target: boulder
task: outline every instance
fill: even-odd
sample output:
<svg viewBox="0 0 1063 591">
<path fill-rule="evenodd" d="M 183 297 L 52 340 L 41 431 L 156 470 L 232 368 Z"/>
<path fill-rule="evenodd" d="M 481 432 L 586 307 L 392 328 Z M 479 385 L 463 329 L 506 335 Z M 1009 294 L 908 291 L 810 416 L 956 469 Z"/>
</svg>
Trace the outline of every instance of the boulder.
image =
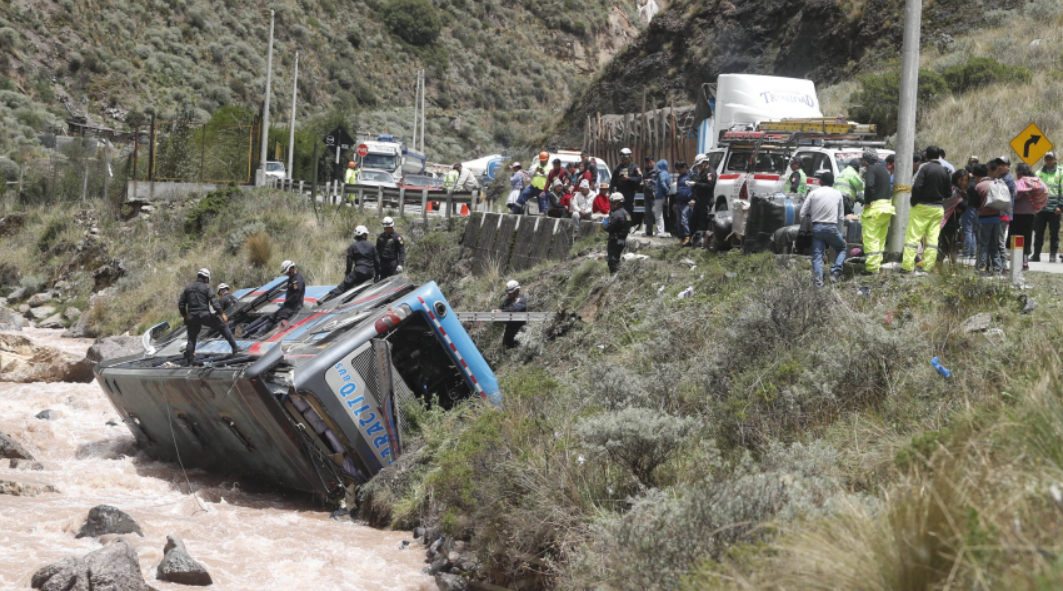
<svg viewBox="0 0 1063 591">
<path fill-rule="evenodd" d="M 89 325 L 89 318 L 88 314 L 81 314 L 77 319 L 61 336 L 65 338 L 92 338 L 96 335 Z"/>
<path fill-rule="evenodd" d="M 40 321 L 48 318 L 52 316 L 56 313 L 56 308 L 51 306 L 39 306 L 41 307 L 31 308 L 24 314 L 28 319 Z"/>
<path fill-rule="evenodd" d="M 35 417 L 40 420 L 51 420 L 54 415 L 54 411 L 50 409 L 45 409 L 36 414 Z"/>
<path fill-rule="evenodd" d="M 29 325 L 28 321 L 21 315 L 7 308 L 0 308 L 0 331 L 16 332 Z"/>
<path fill-rule="evenodd" d="M 34 457 L 20 444 L 0 431 L 0 458 L 7 458 L 19 460 L 28 460 L 33 461 Z"/>
<path fill-rule="evenodd" d="M 43 292 L 32 295 L 26 303 L 32 308 L 36 308 L 44 305 L 52 301 L 53 298 L 51 294 L 44 292 Z"/>
<path fill-rule="evenodd" d="M 78 319 L 82 314 L 81 310 L 75 307 L 67 307 L 63 314 L 63 315 L 67 320 L 74 321 Z"/>
<path fill-rule="evenodd" d="M 50 485 L 26 483 L 4 480 L 0 480 L 0 495 L 22 496 L 27 497 L 34 497 L 44 493 L 55 493 L 59 491 L 54 486 Z"/>
<path fill-rule="evenodd" d="M 164 550 L 164 558 L 158 566 L 156 575 L 159 580 L 186 585 L 207 586 L 212 584 L 212 578 L 203 566 L 193 559 L 187 552 L 182 541 L 174 535 L 169 535 Z"/>
<path fill-rule="evenodd" d="M 94 363 L 51 347 L 39 346 L 26 337 L 12 333 L 0 333 L 0 381 L 25 383 L 34 382 L 73 382 L 88 383 L 94 380 L 93 370 Z"/>
<path fill-rule="evenodd" d="M 9 461 L 9 469 L 17 469 L 39 471 L 44 470 L 44 466 L 41 462 L 21 460 L 12 457 Z"/>
<path fill-rule="evenodd" d="M 15 301 L 20 300 L 24 298 L 26 294 L 26 289 L 21 287 L 14 290 L 8 294 L 7 299 L 10 301 Z"/>
<path fill-rule="evenodd" d="M 90 510 L 86 521 L 77 534 L 75 538 L 90 537 L 97 537 L 104 534 L 122 534 L 135 533 L 143 537 L 144 535 L 140 527 L 134 519 L 122 511 L 112 506 L 106 505 L 99 505 Z"/>
<path fill-rule="evenodd" d="M 62 315 L 57 313 L 38 323 L 38 328 L 51 329 L 61 329 L 65 328 L 64 319 Z"/>
<path fill-rule="evenodd" d="M 30 307 L 26 304 L 21 304 L 18 308 L 19 313 L 25 316 L 30 310 Z"/>
<path fill-rule="evenodd" d="M 129 336 L 115 336 L 97 339 L 94 343 L 88 350 L 86 354 L 86 359 L 94 364 L 107 359 L 126 357 L 140 354 L 144 352 L 143 345 L 140 338 Z"/>
<path fill-rule="evenodd" d="M 92 589 L 114 591 L 149 591 L 149 587 L 141 574 L 138 556 L 134 548 L 123 540 L 119 540 L 114 543 L 92 552 L 80 559 L 70 557 L 41 569 L 34 574 L 31 581 L 32 588 L 47 591 L 58 590 L 87 591 Z"/>
<path fill-rule="evenodd" d="M 436 584 L 439 591 L 468 591 L 470 588 L 468 581 L 463 577 L 448 573 L 437 573 L 435 577 Z"/>
<path fill-rule="evenodd" d="M 961 325 L 965 333 L 986 331 L 989 327 L 992 321 L 992 315 L 988 313 L 980 313 L 965 320 Z"/>
</svg>

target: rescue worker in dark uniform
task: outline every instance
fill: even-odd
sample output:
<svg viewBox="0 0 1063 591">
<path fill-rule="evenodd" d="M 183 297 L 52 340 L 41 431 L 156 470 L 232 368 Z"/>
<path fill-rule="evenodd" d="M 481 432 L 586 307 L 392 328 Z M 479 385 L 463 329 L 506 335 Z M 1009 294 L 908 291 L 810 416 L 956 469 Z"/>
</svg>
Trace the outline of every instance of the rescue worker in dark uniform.
<svg viewBox="0 0 1063 591">
<path fill-rule="evenodd" d="M 405 247 L 403 237 L 394 231 L 394 220 L 390 217 L 386 217 L 382 220 L 383 232 L 377 236 L 376 247 L 380 262 L 379 276 L 381 280 L 394 275 L 402 273 L 405 259 Z"/>
<path fill-rule="evenodd" d="M 626 245 L 626 239 L 629 233 L 631 225 L 631 214 L 624 208 L 619 206 L 624 199 L 623 193 L 614 192 L 610 197 L 612 209 L 607 220 L 606 229 L 609 235 L 607 246 L 607 257 L 609 272 L 616 273 L 620 268 L 621 256 Z"/>
<path fill-rule="evenodd" d="M 703 240 L 711 228 L 710 218 L 713 207 L 713 195 L 718 177 L 717 171 L 711 168 L 708 157 L 700 153 L 696 158 L 694 164 L 693 181 L 687 181 L 691 187 L 695 203 L 695 209 L 691 217 L 692 227 L 690 231 L 692 237 L 698 232 L 702 233 Z"/>
<path fill-rule="evenodd" d="M 493 312 L 527 312 L 527 305 L 525 297 L 520 294 L 520 286 L 518 282 L 514 280 L 510 280 L 507 284 L 506 289 L 506 296 L 498 309 Z M 516 347 L 520 344 L 516 339 L 516 335 L 527 322 L 521 321 L 506 322 L 505 331 L 503 337 L 503 346 L 507 349 L 511 349 Z"/>
<path fill-rule="evenodd" d="M 305 280 L 292 261 L 287 260 L 282 263 L 282 273 L 288 277 L 284 302 L 280 308 L 270 316 L 260 318 L 249 325 L 244 331 L 244 336 L 250 338 L 269 332 L 273 327 L 279 323 L 286 325 L 293 316 L 302 309 L 306 290 Z"/>
<path fill-rule="evenodd" d="M 219 302 L 221 306 L 221 310 L 225 312 L 238 303 L 236 297 L 232 295 L 230 285 L 223 283 L 219 285 L 218 290 Z"/>
<path fill-rule="evenodd" d="M 345 279 L 330 292 L 325 299 L 330 299 L 368 281 L 374 281 L 380 272 L 380 261 L 376 247 L 368 241 L 368 229 L 364 226 L 360 225 L 355 228 L 355 240 L 347 249 Z"/>
<path fill-rule="evenodd" d="M 189 367 L 194 364 L 195 352 L 200 329 L 205 326 L 209 329 L 219 332 L 226 340 L 231 348 L 230 357 L 236 356 L 240 351 L 229 328 L 226 324 L 228 320 L 219 302 L 209 284 L 210 271 L 204 268 L 198 271 L 196 282 L 185 288 L 179 299 L 178 306 L 187 328 L 187 344 L 184 356 Z"/>
<path fill-rule="evenodd" d="M 617 167 L 612 171 L 611 182 L 613 188 L 624 196 L 624 207 L 630 214 L 634 212 L 634 201 L 636 192 L 642 189 L 642 173 L 637 165 L 631 162 L 631 149 L 624 148 L 620 151 L 621 159 Z"/>
</svg>

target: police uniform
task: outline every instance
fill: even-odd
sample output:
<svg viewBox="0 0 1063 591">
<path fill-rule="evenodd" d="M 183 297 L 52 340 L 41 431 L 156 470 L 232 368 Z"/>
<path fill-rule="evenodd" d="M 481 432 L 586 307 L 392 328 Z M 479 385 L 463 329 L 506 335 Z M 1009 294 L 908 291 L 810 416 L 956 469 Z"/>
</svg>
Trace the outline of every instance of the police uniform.
<svg viewBox="0 0 1063 591">
<path fill-rule="evenodd" d="M 237 304 L 237 299 L 232 293 L 228 293 L 220 298 L 219 297 L 219 302 L 221 306 L 221 310 L 224 312 L 228 310 L 232 307 Z"/>
<path fill-rule="evenodd" d="M 185 319 L 187 330 L 187 344 L 184 356 L 189 365 L 193 363 L 199 334 L 202 327 L 206 327 L 221 334 L 229 344 L 233 353 L 238 352 L 238 347 L 232 333 L 227 325 L 221 320 L 220 315 L 223 309 L 212 289 L 206 281 L 198 280 L 183 291 L 178 302 L 179 311 Z"/>
<path fill-rule="evenodd" d="M 615 273 L 619 270 L 620 264 L 620 258 L 626 245 L 626 241 L 631 225 L 631 216 L 624 207 L 614 207 L 609 215 L 608 220 L 607 229 L 609 236 L 607 246 L 607 256 L 608 266 L 611 273 Z"/>
<path fill-rule="evenodd" d="M 374 280 L 380 270 L 380 261 L 376 247 L 367 240 L 357 240 L 348 247 L 346 261 L 345 279 L 327 294 L 330 298 L 341 294 L 365 282 Z"/>
<path fill-rule="evenodd" d="M 376 249 L 379 255 L 380 265 L 379 275 L 381 279 L 387 278 L 397 273 L 397 267 L 405 265 L 405 249 L 404 240 L 402 236 L 396 232 L 388 234 L 386 231 L 379 234 L 376 243 Z"/>
<path fill-rule="evenodd" d="M 518 344 L 516 341 L 516 336 L 519 331 L 526 323 L 521 321 L 506 322 L 505 331 L 503 337 L 503 344 L 506 349 L 515 348 Z M 503 312 L 527 312 L 526 298 L 519 294 L 515 297 L 508 297 L 504 298 L 499 308 Z"/>
<path fill-rule="evenodd" d="M 252 338 L 260 334 L 267 332 L 280 322 L 291 319 L 303 306 L 306 289 L 305 281 L 301 273 L 297 272 L 294 276 L 289 276 L 287 282 L 284 302 L 280 308 L 270 316 L 257 319 L 245 328 L 243 334 L 244 338 Z"/>
</svg>

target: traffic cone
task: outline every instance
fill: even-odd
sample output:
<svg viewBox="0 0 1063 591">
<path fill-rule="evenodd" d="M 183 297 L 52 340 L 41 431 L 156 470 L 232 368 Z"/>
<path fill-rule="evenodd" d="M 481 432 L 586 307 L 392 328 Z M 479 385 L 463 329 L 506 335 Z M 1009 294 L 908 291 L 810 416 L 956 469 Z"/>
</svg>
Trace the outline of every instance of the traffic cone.
<svg viewBox="0 0 1063 591">
<path fill-rule="evenodd" d="M 465 217 L 469 216 L 469 210 L 468 205 L 464 204 L 462 204 L 461 208 L 460 215 Z"/>
</svg>

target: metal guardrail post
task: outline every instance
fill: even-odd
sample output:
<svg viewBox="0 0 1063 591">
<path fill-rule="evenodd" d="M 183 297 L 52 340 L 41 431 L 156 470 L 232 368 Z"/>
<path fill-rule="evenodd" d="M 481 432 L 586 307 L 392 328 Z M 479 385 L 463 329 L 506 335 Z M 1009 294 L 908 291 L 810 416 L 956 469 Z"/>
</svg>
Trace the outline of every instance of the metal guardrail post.
<svg viewBox="0 0 1063 591">
<path fill-rule="evenodd" d="M 428 188 L 424 188 L 422 191 L 421 210 L 422 208 L 422 218 L 427 221 L 428 193 Z"/>
<path fill-rule="evenodd" d="M 359 211 L 364 213 L 365 201 L 365 196 L 363 188 L 359 187 L 357 190 L 357 196 L 359 204 Z"/>
<path fill-rule="evenodd" d="M 298 187 L 298 192 L 300 196 L 304 195 L 304 181 L 300 179 Z"/>
<path fill-rule="evenodd" d="M 377 190 L 378 217 L 378 218 L 382 218 L 384 209 L 384 198 L 383 187 L 379 186 L 378 185 Z"/>
<path fill-rule="evenodd" d="M 405 187 L 400 187 L 399 192 L 399 198 L 398 211 L 400 217 L 404 217 L 405 213 Z"/>
<path fill-rule="evenodd" d="M 448 189 L 447 193 L 446 204 L 446 217 L 448 218 L 452 217 L 453 209 L 453 197 L 454 189 Z"/>
</svg>

